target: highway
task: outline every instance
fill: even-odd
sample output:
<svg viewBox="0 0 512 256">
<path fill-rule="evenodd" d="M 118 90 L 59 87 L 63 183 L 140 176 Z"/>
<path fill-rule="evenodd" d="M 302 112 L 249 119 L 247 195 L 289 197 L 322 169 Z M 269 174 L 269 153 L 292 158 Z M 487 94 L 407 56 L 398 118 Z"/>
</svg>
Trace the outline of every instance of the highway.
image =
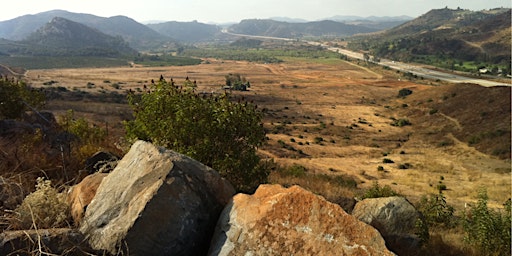
<svg viewBox="0 0 512 256">
<path fill-rule="evenodd" d="M 454 73 L 449 73 L 425 68 L 416 64 L 406 63 L 385 59 L 381 59 L 377 64 L 388 67 L 395 70 L 398 70 L 405 73 L 410 73 L 419 77 L 434 80 L 438 80 L 453 83 L 469 83 L 478 84 L 485 87 L 500 86 L 512 86 L 512 80 L 507 81 L 509 83 L 492 81 L 478 78 L 475 78 L 458 75 Z M 338 52 L 354 59 L 364 60 L 363 54 L 361 53 L 348 50 L 342 48 L 332 47 L 322 43 L 311 41 L 307 41 L 308 44 L 322 47 L 331 51 Z M 228 34 L 242 37 L 277 40 L 294 41 L 297 39 L 284 38 L 238 34 L 230 33 L 225 29 L 221 32 Z"/>
<path fill-rule="evenodd" d="M 443 72 L 435 70 L 425 68 L 421 66 L 413 64 L 394 61 L 386 59 L 381 59 L 377 64 L 388 67 L 392 69 L 407 73 L 408 72 L 419 77 L 422 77 L 427 79 L 444 81 L 452 83 L 469 83 L 478 84 L 485 87 L 500 86 L 511 86 L 510 80 L 508 84 L 503 82 L 499 82 L 482 79 L 463 76 L 452 73 Z M 332 47 L 325 47 L 328 49 L 346 55 L 351 58 L 357 59 L 364 60 L 363 54 L 351 51 L 344 49 Z"/>
</svg>

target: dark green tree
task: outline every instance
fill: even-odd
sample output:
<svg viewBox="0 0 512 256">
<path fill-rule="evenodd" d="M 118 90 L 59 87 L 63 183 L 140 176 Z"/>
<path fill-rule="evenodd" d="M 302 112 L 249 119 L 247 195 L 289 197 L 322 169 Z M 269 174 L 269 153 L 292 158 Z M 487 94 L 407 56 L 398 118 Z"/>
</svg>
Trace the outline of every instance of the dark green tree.
<svg viewBox="0 0 512 256">
<path fill-rule="evenodd" d="M 246 78 L 237 73 L 233 74 L 229 73 L 231 74 L 229 74 L 225 76 L 226 82 L 226 86 L 227 86 L 234 90 L 245 91 L 250 87 L 250 85 L 249 81 L 246 80 Z"/>
<path fill-rule="evenodd" d="M 137 139 L 146 140 L 187 155 L 215 169 L 232 183 L 238 191 L 251 192 L 261 183 L 265 182 L 269 172 L 259 166 L 260 159 L 256 153 L 257 149 L 265 140 L 265 132 L 261 121 L 262 115 L 255 105 L 247 103 L 241 103 L 231 102 L 228 94 L 217 97 L 198 96 L 192 90 L 181 89 L 173 83 L 163 80 L 151 85 L 151 93 L 137 94 L 130 94 L 128 100 L 134 111 L 135 119 L 126 123 L 127 137 L 132 140 Z"/>
</svg>

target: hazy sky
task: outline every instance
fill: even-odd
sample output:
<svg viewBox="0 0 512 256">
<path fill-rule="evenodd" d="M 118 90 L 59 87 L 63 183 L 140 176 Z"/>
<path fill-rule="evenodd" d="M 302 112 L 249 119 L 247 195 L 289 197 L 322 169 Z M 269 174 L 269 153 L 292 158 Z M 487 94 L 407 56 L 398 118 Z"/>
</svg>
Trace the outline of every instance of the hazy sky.
<svg viewBox="0 0 512 256">
<path fill-rule="evenodd" d="M 233 0 L 145 0 L 141 1 L 123 0 L 90 0 L 86 1 L 72 0 L 20 0 L 8 5 L 2 5 L 0 17 L 1 21 L 10 19 L 27 14 L 32 14 L 57 9 L 67 10 L 72 12 L 87 13 L 105 17 L 120 15 L 128 16 L 140 22 L 152 20 L 175 21 L 189 21 L 196 20 L 202 22 L 237 22 L 241 19 L 279 17 L 300 18 L 308 20 L 316 20 L 337 15 L 376 16 L 396 16 L 405 15 L 416 17 L 432 9 L 437 9 L 446 7 L 453 8 L 460 7 L 464 9 L 479 10 L 500 7 L 511 7 L 510 0 L 381 0 Z"/>
</svg>

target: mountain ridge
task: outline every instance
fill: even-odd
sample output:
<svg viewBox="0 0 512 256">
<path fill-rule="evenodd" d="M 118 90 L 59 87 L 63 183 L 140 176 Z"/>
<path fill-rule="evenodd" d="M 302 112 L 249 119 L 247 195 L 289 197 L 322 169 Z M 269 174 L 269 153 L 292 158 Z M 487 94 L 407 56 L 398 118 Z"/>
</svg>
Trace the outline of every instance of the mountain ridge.
<svg viewBox="0 0 512 256">
<path fill-rule="evenodd" d="M 81 23 L 76 22 L 60 17 L 55 17 L 47 24 L 28 36 L 23 42 L 50 48 L 60 51 L 65 50 L 66 55 L 104 56 L 110 56 L 133 55 L 137 53 L 134 49 L 130 48 L 126 42 L 119 36 L 114 37 L 103 33 L 97 29 L 89 27 Z"/>
<path fill-rule="evenodd" d="M 142 24 L 141 24 L 130 18 L 125 16 L 113 16 L 108 18 L 82 13 L 75 13 L 62 10 L 53 10 L 36 14 L 22 16 L 6 21 L 0 22 L 0 38 L 16 41 L 22 40 L 55 17 L 61 17 L 96 29 L 106 34 L 116 36 L 120 36 L 134 48 L 140 50 L 145 50 L 169 43 L 174 43 L 174 40 L 161 34 Z"/>
<path fill-rule="evenodd" d="M 228 28 L 229 31 L 234 33 L 260 36 L 264 36 L 288 38 L 294 38 L 308 36 L 318 37 L 319 36 L 349 36 L 360 33 L 368 33 L 377 31 L 377 30 L 355 25 L 350 25 L 334 21 L 327 20 L 302 23 L 292 23 L 276 21 L 268 19 L 246 19 L 248 20 L 243 20 L 238 24 L 233 25 Z"/>
</svg>

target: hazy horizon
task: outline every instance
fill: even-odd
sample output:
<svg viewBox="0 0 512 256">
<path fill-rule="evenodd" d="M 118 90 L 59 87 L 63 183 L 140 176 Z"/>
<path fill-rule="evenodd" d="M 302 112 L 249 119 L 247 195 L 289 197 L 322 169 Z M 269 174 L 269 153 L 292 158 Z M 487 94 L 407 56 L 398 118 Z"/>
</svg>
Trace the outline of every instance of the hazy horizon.
<svg viewBox="0 0 512 256">
<path fill-rule="evenodd" d="M 328 0 L 306 1 L 286 0 L 278 1 L 264 0 L 248 2 L 233 0 L 202 1 L 196 0 L 151 0 L 132 2 L 116 0 L 106 1 L 94 0 L 79 2 L 64 0 L 41 1 L 37 0 L 23 0 L 15 5 L 3 6 L 1 21 L 9 20 L 20 16 L 39 13 L 57 9 L 71 12 L 92 14 L 97 16 L 108 17 L 120 15 L 132 18 L 139 22 L 144 23 L 151 21 L 191 21 L 195 20 L 206 23 L 217 23 L 238 22 L 243 19 L 281 17 L 309 20 L 318 20 L 339 15 L 346 16 L 359 16 L 363 17 L 376 16 L 405 16 L 417 17 L 433 9 L 438 9 L 446 7 L 454 9 L 458 7 L 475 11 L 502 7 L 510 8 L 512 3 L 508 0 L 491 0 L 487 1 L 475 0 L 453 0 L 449 1 L 435 0 L 428 1 L 420 0 L 361 0 L 357 1 L 339 0 Z"/>
</svg>

